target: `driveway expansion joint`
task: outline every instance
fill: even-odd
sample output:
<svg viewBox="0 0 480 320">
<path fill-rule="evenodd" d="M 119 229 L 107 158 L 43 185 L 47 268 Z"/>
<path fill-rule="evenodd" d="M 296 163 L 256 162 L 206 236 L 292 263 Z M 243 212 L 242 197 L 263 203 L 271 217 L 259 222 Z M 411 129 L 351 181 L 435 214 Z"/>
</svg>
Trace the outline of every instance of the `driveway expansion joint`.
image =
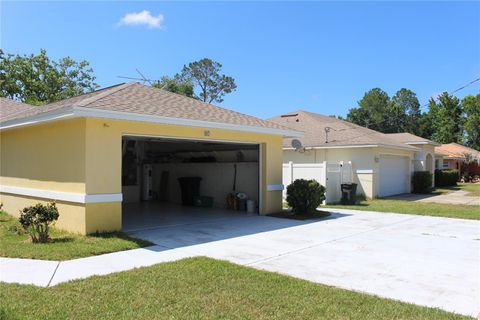
<svg viewBox="0 0 480 320">
<path fill-rule="evenodd" d="M 46 287 L 50 287 L 50 285 L 60 265 L 61 261 L 58 261 L 58 262 L 55 268 L 49 281 L 48 280 L 48 285 L 47 283 Z"/>
</svg>

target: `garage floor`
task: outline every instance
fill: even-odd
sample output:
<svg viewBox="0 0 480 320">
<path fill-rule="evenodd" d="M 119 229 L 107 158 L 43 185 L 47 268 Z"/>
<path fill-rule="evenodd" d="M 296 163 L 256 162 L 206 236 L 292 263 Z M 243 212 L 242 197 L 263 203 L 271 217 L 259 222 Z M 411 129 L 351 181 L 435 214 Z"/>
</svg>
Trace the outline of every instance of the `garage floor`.
<svg viewBox="0 0 480 320">
<path fill-rule="evenodd" d="M 208 256 L 258 268 L 290 275 L 312 281 L 378 295 L 416 304 L 435 307 L 476 317 L 480 310 L 480 221 L 356 211 L 337 209 L 330 219 L 306 222 L 241 214 L 223 210 L 208 210 L 171 206 L 167 209 L 161 208 L 162 214 L 148 215 L 141 210 L 135 213 L 148 220 L 136 223 L 133 215 L 127 214 L 126 225 L 132 235 L 152 241 L 165 249 L 160 254 L 171 255 L 176 252 L 189 256 Z M 160 227 L 153 227 L 165 223 Z"/>
<path fill-rule="evenodd" d="M 243 216 L 247 215 L 246 213 L 223 209 L 207 208 L 200 208 L 152 201 L 148 202 L 127 203 L 122 205 L 122 221 L 123 231 L 128 232 L 137 230 L 154 229 L 160 227 L 169 227 L 179 225 L 187 225 L 194 224 L 221 219 L 226 219 L 238 216 Z"/>
</svg>

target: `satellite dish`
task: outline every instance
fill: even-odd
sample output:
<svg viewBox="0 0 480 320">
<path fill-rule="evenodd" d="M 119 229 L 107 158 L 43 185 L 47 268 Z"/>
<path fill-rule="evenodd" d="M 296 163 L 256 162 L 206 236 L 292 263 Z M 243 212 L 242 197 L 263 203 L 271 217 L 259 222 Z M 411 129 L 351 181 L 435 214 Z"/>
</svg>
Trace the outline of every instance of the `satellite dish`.
<svg viewBox="0 0 480 320">
<path fill-rule="evenodd" d="M 303 148 L 301 141 L 297 139 L 293 139 L 291 142 L 291 146 L 297 151 L 302 150 Z"/>
</svg>

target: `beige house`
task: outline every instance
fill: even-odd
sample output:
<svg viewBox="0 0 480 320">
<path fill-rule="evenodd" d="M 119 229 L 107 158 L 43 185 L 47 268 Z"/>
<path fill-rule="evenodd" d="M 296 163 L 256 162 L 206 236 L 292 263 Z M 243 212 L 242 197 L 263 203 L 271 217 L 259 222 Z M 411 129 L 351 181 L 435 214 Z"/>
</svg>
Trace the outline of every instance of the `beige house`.
<svg viewBox="0 0 480 320">
<path fill-rule="evenodd" d="M 300 110 L 269 119 L 269 121 L 297 130 L 304 131 L 304 137 L 299 139 L 302 145 L 301 149 L 292 145 L 292 138 L 285 138 L 283 142 L 284 184 L 288 184 L 290 179 L 301 177 L 317 177 L 327 185 L 327 202 L 335 202 L 339 200 L 340 194 L 340 182 L 354 182 L 358 184 L 357 193 L 365 194 L 369 198 L 386 196 L 411 192 L 411 176 L 415 168 L 420 169 L 419 163 L 427 166 L 427 160 L 433 165 L 433 145 L 431 151 L 429 144 L 415 144 L 406 143 L 398 136 L 388 135 L 331 117 Z"/>
</svg>

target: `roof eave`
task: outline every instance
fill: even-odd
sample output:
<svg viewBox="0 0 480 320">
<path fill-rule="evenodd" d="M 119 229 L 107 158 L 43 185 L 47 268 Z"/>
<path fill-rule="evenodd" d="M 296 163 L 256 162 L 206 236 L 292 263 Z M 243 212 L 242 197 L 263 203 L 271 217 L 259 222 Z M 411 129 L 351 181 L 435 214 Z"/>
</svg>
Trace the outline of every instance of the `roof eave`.
<svg viewBox="0 0 480 320">
<path fill-rule="evenodd" d="M 439 146 L 441 145 L 437 143 L 432 141 L 411 141 L 413 142 L 408 141 L 406 142 L 405 143 L 405 144 L 412 145 L 426 145 Z"/>
<path fill-rule="evenodd" d="M 331 149 L 352 148 L 376 148 L 380 147 L 384 148 L 397 149 L 410 151 L 414 152 L 419 150 L 418 148 L 414 147 L 405 146 L 405 147 L 401 146 L 397 146 L 385 144 L 358 144 L 356 145 L 342 145 L 320 146 L 306 146 L 307 149 Z M 294 150 L 294 148 L 292 147 L 283 147 L 284 150 Z"/>
<path fill-rule="evenodd" d="M 299 138 L 303 137 L 303 133 L 297 131 L 278 128 L 272 128 L 208 121 L 158 116 L 116 111 L 89 108 L 80 106 L 69 106 L 63 108 L 33 116 L 24 118 L 11 120 L 0 123 L 0 130 L 12 129 L 20 127 L 36 125 L 49 122 L 67 119 L 85 117 L 144 122 L 151 123 L 179 125 L 200 127 L 221 129 L 237 131 L 279 135 L 290 138 Z"/>
</svg>

